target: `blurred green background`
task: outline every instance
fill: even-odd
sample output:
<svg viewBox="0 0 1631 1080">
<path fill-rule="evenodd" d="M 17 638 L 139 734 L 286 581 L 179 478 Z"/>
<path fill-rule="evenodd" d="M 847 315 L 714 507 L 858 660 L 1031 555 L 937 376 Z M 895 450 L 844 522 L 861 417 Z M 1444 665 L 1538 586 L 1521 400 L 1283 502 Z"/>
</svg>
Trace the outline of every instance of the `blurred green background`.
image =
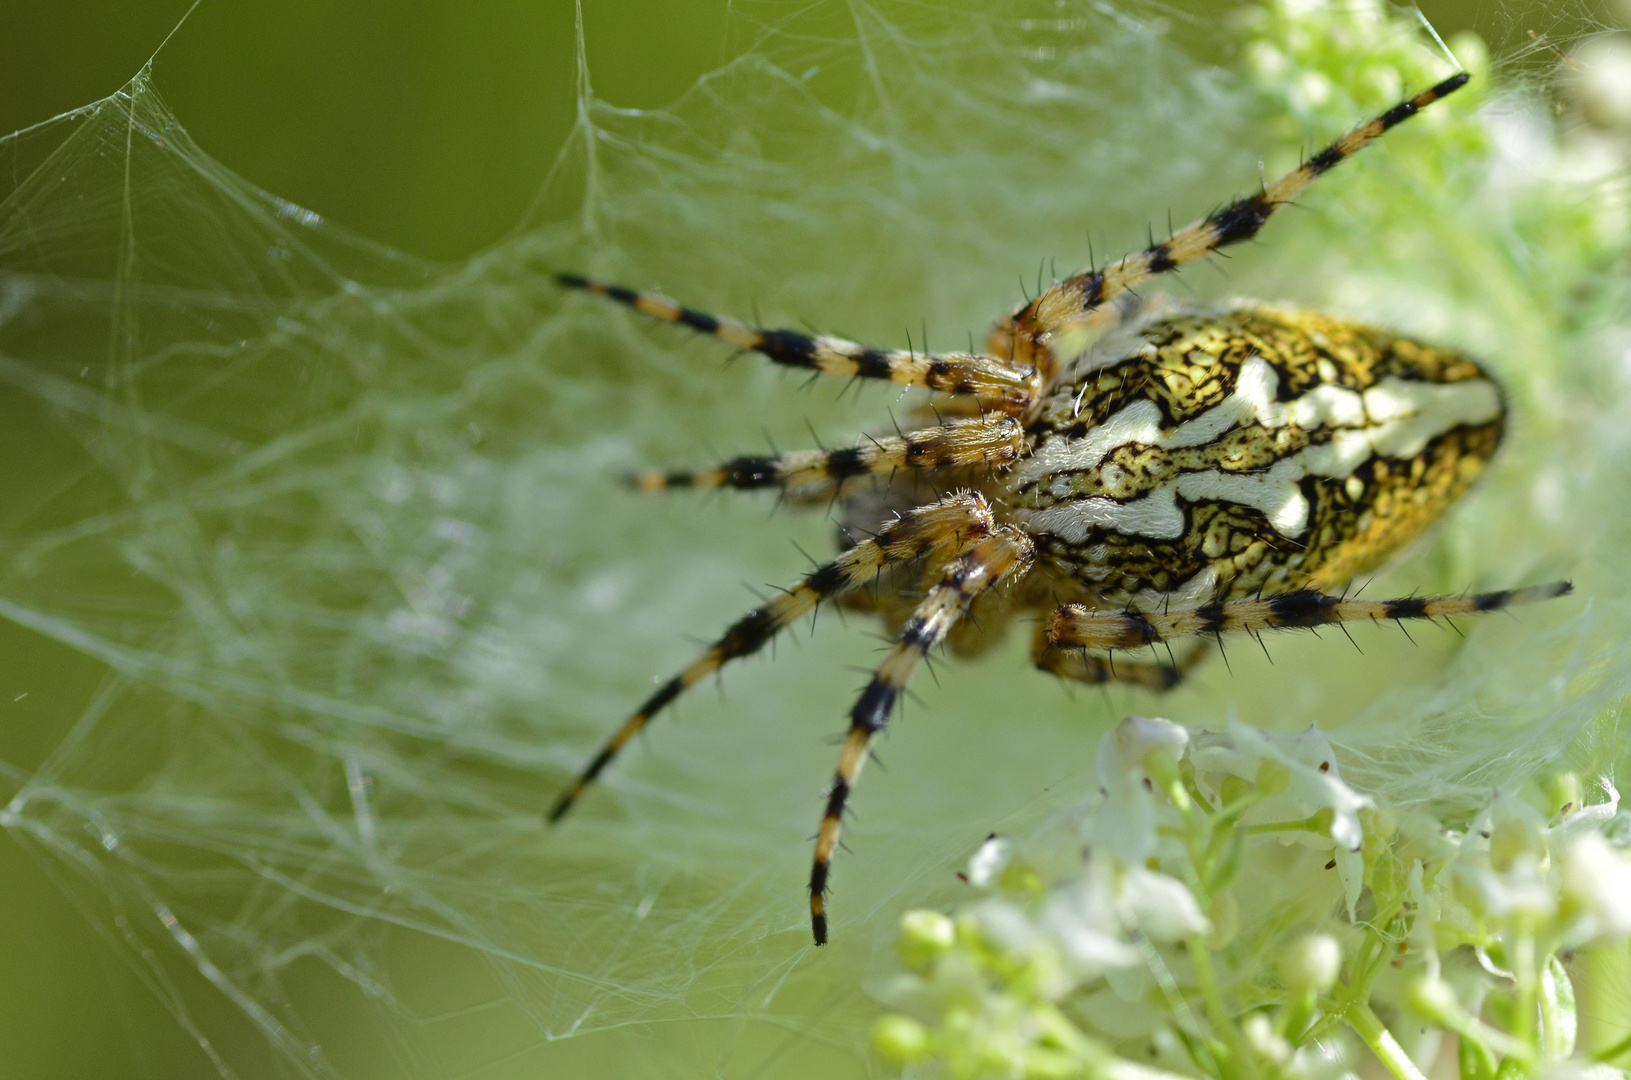
<svg viewBox="0 0 1631 1080">
<path fill-rule="evenodd" d="M 421 256 L 456 261 L 503 238 L 527 215 L 542 176 L 574 120 L 574 6 L 565 0 L 470 0 L 457 4 L 408 4 L 360 0 L 204 0 L 164 48 L 155 66 L 155 85 L 203 149 L 250 181 L 360 234 Z M 0 1077 L 180 1077 L 217 1075 L 205 1056 L 137 981 L 113 947 L 95 935 L 36 861 L 0 834 Z M 190 0 L 7 0 L 0 8 L 0 133 L 20 129 L 113 92 L 141 66 L 188 11 Z M 587 0 L 583 14 L 585 45 L 596 95 L 622 107 L 661 107 L 734 52 L 726 0 Z M 98 663 L 22 629 L 0 623 L 0 781 L 7 793 L 47 755 L 82 711 L 105 673 Z M 1469 27 L 1489 38 L 1498 56 L 1548 28 L 1525 20 L 1522 7 L 1482 0 L 1432 0 L 1421 7 L 1444 35 Z"/>
</svg>

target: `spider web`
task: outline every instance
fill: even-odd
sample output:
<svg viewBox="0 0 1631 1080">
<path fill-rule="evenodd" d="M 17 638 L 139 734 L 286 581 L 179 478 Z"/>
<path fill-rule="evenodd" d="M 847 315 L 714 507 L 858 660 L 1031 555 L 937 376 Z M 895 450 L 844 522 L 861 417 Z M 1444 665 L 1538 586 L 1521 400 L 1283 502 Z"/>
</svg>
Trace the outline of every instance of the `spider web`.
<svg viewBox="0 0 1631 1080">
<path fill-rule="evenodd" d="M 1628 514 L 1624 296 L 1581 294 L 1583 251 L 1610 264 L 1624 237 L 1577 220 L 1570 248 L 1532 193 L 1554 180 L 1521 151 L 1546 116 L 1521 92 L 1485 106 L 1512 146 L 1437 142 L 1426 119 L 1328 180 L 1220 277 L 1204 267 L 1183 276 L 1197 300 L 1257 294 L 1368 317 L 1486 356 L 1510 390 L 1519 419 L 1509 452 L 1443 530 L 1367 593 L 1491 586 L 1572 573 L 1585 599 L 1417 639 L 1365 631 L 1361 659 L 1344 642 L 1272 639 L 1273 665 L 1248 641 L 1159 705 L 1131 692 L 1066 694 L 1025 670 L 1023 635 L 979 662 L 941 665 L 882 747 L 894 770 L 870 772 L 836 877 L 834 946 L 810 950 L 802 889 L 834 732 L 876 644 L 855 620 L 727 674 L 728 698 L 700 692 L 660 722 L 561 829 L 542 828 L 545 801 L 649 687 L 753 601 L 740 582 L 788 582 L 833 533 L 823 514 L 766 516 L 765 502 L 637 498 L 617 485 L 620 469 L 749 450 L 762 428 L 785 447 L 887 424 L 888 392 L 797 385 L 749 360 L 724 368 L 719 347 L 556 291 L 545 271 L 573 267 L 780 325 L 807 319 L 867 341 L 959 348 L 1034 281 L 1038 256 L 1057 256 L 1060 271 L 1143 243 L 1146 217 L 1190 219 L 1344 125 L 1368 109 L 1339 92 L 1297 115 L 1222 60 L 1216 22 L 1162 4 L 1044 2 L 993 15 L 977 4 L 739 5 L 740 54 L 664 112 L 620 111 L 580 86 L 580 122 L 541 195 L 538 222 L 456 268 L 422 263 L 350 236 L 226 171 L 190 140 L 143 72 L 115 96 L 0 143 L 0 370 L 21 461 L 1 479 L 0 614 L 106 664 L 106 680 L 44 768 L 15 780 L 4 816 L 227 1075 L 605 1075 L 864 1075 L 868 981 L 886 976 L 896 913 L 957 895 L 954 869 L 986 831 L 1083 793 L 1097 736 L 1127 711 L 1150 710 L 1215 728 L 1231 710 L 1261 726 L 1328 725 L 1359 757 L 1349 775 L 1400 800 L 1465 796 L 1526 776 L 1631 693 Z"/>
</svg>

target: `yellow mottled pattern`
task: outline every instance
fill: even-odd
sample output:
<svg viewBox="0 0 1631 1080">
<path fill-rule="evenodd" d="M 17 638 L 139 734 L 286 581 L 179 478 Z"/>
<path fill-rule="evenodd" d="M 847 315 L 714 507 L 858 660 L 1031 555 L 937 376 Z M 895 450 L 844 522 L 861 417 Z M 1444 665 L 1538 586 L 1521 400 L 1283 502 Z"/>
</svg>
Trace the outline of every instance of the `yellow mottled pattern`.
<svg viewBox="0 0 1631 1080">
<path fill-rule="evenodd" d="M 1092 598 L 1117 605 L 1138 594 L 1170 592 L 1209 567 L 1218 575 L 1215 599 L 1302 588 L 1333 588 L 1383 562 L 1390 553 L 1426 529 L 1465 491 L 1501 441 L 1504 415 L 1486 424 L 1448 429 L 1407 460 L 1373 456 L 1347 477 L 1308 477 L 1301 487 L 1309 502 L 1307 532 L 1287 538 L 1253 507 L 1219 500 L 1186 506 L 1186 528 L 1176 539 L 1122 534 L 1106 528 L 1082 543 L 1044 535 L 1038 541 L 1057 569 L 1050 583 L 1066 578 Z M 1254 356 L 1268 362 L 1279 377 L 1278 400 L 1288 405 L 1324 385 L 1362 392 L 1387 378 L 1441 384 L 1489 377 L 1475 363 L 1457 354 L 1417 343 L 1373 327 L 1302 310 L 1244 305 L 1224 313 L 1183 315 L 1146 326 L 1127 359 L 1099 367 L 1076 382 L 1064 381 L 1039 409 L 1033 454 L 1056 438 L 1079 439 L 1140 398 L 1157 404 L 1167 431 L 1214 408 L 1234 393 L 1241 366 Z M 1136 442 L 1116 447 L 1096 466 L 1016 485 L 1004 501 L 1023 508 L 1044 508 L 1079 498 L 1109 498 L 1125 504 L 1171 484 L 1182 474 L 1210 470 L 1243 475 L 1260 474 L 1290 455 L 1332 439 L 1332 428 L 1243 423 L 1200 445 L 1170 448 Z"/>
</svg>

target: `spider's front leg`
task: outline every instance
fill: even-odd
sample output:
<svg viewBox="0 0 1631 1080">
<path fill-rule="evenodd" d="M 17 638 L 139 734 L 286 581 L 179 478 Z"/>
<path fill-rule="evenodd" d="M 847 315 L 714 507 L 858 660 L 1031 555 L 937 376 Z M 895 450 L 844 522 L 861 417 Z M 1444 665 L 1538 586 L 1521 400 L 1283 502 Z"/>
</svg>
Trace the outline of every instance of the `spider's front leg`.
<svg viewBox="0 0 1631 1080">
<path fill-rule="evenodd" d="M 558 822 L 621 750 L 650 721 L 685 690 L 730 661 L 753 654 L 770 642 L 775 635 L 826 600 L 836 599 L 868 585 L 890 567 L 922 558 L 942 565 L 997 529 L 986 498 L 976 493 L 960 493 L 908 512 L 830 562 L 821 566 L 759 608 L 744 615 L 692 663 L 659 687 L 601 748 L 552 806 L 547 820 Z"/>
<path fill-rule="evenodd" d="M 982 410 L 1018 415 L 1031 408 L 1042 392 L 1041 376 L 1036 370 L 1017 366 L 1004 359 L 972 353 L 922 353 L 911 350 L 879 349 L 830 335 L 811 335 L 792 330 L 757 327 L 687 308 L 660 294 L 634 290 L 572 274 L 560 274 L 555 280 L 564 287 L 582 290 L 622 303 L 653 317 L 692 328 L 742 349 L 758 352 L 775 363 L 829 375 L 891 382 L 898 385 L 921 387 L 976 401 Z"/>
<path fill-rule="evenodd" d="M 1294 170 L 1265 185 L 1261 191 L 1236 200 L 1145 250 L 1108 266 L 1079 274 L 1055 285 L 1011 317 L 1012 355 L 1021 355 L 1028 349 L 1046 349 L 1046 338 L 1076 323 L 1102 324 L 1112 316 L 1103 308 L 1145 280 L 1168 273 L 1226 246 L 1250 240 L 1281 207 L 1288 205 L 1320 176 L 1382 136 L 1387 131 L 1465 85 L 1470 77 L 1463 71 L 1403 101 L 1382 114 L 1355 127 Z"/>
<path fill-rule="evenodd" d="M 818 947 L 827 941 L 825 897 L 832 857 L 838 843 L 844 808 L 868 754 L 871 741 L 886 725 L 913 672 L 931 648 L 939 645 L 977 597 L 1027 571 L 1034 557 L 1034 543 L 1021 531 L 1009 526 L 999 526 L 947 567 L 939 582 L 922 601 L 895 638 L 889 652 L 851 711 L 849 725 L 818 834 L 809 885 L 813 937 Z"/>
<path fill-rule="evenodd" d="M 931 428 L 894 437 L 873 438 L 858 446 L 835 450 L 801 450 L 779 455 L 738 457 L 714 468 L 694 470 L 652 470 L 635 475 L 634 484 L 646 492 L 688 487 L 708 488 L 725 487 L 739 488 L 830 489 L 854 478 L 891 474 L 899 470 L 933 470 L 951 467 L 984 465 L 993 468 L 1013 463 L 1021 454 L 1024 436 L 1020 422 L 1008 416 L 995 415 L 976 419 L 956 420 Z"/>
<path fill-rule="evenodd" d="M 1478 613 L 1545 600 L 1568 593 L 1572 586 L 1565 581 L 1539 586 L 1457 597 L 1422 597 L 1381 600 L 1352 599 L 1305 590 L 1146 613 L 1136 610 L 1097 610 L 1078 603 L 1059 606 L 1042 626 L 1049 646 L 1056 650 L 1133 649 L 1194 636 L 1216 636 L 1224 633 L 1313 628 L 1355 621 L 1392 621 Z"/>
</svg>

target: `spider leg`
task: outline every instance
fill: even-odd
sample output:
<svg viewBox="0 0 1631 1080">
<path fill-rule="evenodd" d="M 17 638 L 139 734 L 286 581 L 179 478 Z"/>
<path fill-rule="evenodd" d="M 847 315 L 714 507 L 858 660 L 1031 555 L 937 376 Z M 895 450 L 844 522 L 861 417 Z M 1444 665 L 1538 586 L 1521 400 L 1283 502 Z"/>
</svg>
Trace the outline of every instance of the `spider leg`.
<svg viewBox="0 0 1631 1080">
<path fill-rule="evenodd" d="M 1512 606 L 1536 602 L 1567 594 L 1573 587 L 1565 581 L 1532 587 L 1456 597 L 1421 597 L 1386 600 L 1362 600 L 1328 595 L 1307 590 L 1146 613 L 1134 610 L 1094 610 L 1080 604 L 1062 605 L 1043 626 L 1049 643 L 1057 649 L 1112 649 L 1133 648 L 1195 635 L 1217 636 L 1227 632 L 1302 629 L 1355 621 L 1402 620 L 1497 610 Z"/>
<path fill-rule="evenodd" d="M 732 660 L 755 653 L 774 638 L 777 633 L 817 607 L 824 600 L 838 598 L 871 582 L 884 567 L 926 556 L 954 557 L 996 528 L 988 502 L 979 494 L 963 493 L 911 511 L 825 565 L 820 566 L 791 587 L 740 618 L 696 660 L 658 688 L 609 739 L 550 808 L 549 822 L 559 821 L 626 744 L 683 691 Z"/>
<path fill-rule="evenodd" d="M 1141 282 L 1202 257 L 1222 247 L 1252 238 L 1278 209 L 1294 199 L 1318 177 L 1381 136 L 1386 131 L 1463 86 L 1470 78 L 1464 71 L 1399 104 L 1371 120 L 1359 125 L 1298 167 L 1269 184 L 1255 194 L 1235 200 L 1223 208 L 1118 263 L 1070 277 L 1019 310 L 1013 319 L 1020 337 L 1035 340 L 1085 319 L 1106 303 Z"/>
<path fill-rule="evenodd" d="M 976 597 L 1029 569 L 1035 550 L 1028 536 L 1010 526 L 999 526 L 948 566 L 938 584 L 924 598 L 898 634 L 887 655 L 851 710 L 850 721 L 818 834 L 809 885 L 813 937 L 818 947 L 827 941 L 825 897 L 832 857 L 839 841 L 843 810 L 865 761 L 873 738 L 885 727 L 913 672 L 931 649 L 940 643 Z"/>
<path fill-rule="evenodd" d="M 711 469 L 643 472 L 633 477 L 635 485 L 646 492 L 683 487 L 796 488 L 841 484 L 846 480 L 869 475 L 886 475 L 898 469 L 932 469 L 971 464 L 1006 465 L 1020 457 L 1024 433 L 1018 420 L 1001 415 L 983 419 L 961 420 L 899 436 L 871 439 L 865 444 L 837 450 L 803 450 L 780 455 L 739 457 Z"/>
<path fill-rule="evenodd" d="M 988 333 L 986 353 L 1004 358 L 1015 368 L 1034 368 L 1041 372 L 1043 389 L 1048 391 L 1072 373 L 1064 367 L 1064 359 L 1053 337 L 1038 330 L 1028 322 L 1032 305 L 1028 303 L 994 323 Z M 1083 329 L 1099 335 L 1147 317 L 1168 305 L 1160 298 L 1145 299 L 1126 292 L 1092 313 L 1091 322 L 1086 318 L 1058 329 L 1072 329 L 1078 325 Z"/>
<path fill-rule="evenodd" d="M 1108 656 L 1093 656 L 1083 647 L 1059 647 L 1048 637 L 1047 624 L 1038 625 L 1032 648 L 1033 662 L 1038 669 L 1062 678 L 1089 684 L 1105 683 L 1113 681 L 1136 685 L 1158 691 L 1169 690 L 1176 686 L 1208 650 L 1204 645 L 1189 652 L 1183 661 L 1171 664 L 1142 662 L 1114 661 Z"/>
<path fill-rule="evenodd" d="M 1040 394 L 1040 377 L 1036 371 L 1018 369 L 999 358 L 972 353 L 936 354 L 874 348 L 832 336 L 812 335 L 785 329 L 765 329 L 691 310 L 664 296 L 600 282 L 575 274 L 560 274 L 556 279 L 560 285 L 601 295 L 668 322 L 682 324 L 741 348 L 758 352 L 776 363 L 830 375 L 879 380 L 909 386 L 917 386 L 978 400 L 982 407 L 1013 413 L 1024 411 Z"/>
</svg>

